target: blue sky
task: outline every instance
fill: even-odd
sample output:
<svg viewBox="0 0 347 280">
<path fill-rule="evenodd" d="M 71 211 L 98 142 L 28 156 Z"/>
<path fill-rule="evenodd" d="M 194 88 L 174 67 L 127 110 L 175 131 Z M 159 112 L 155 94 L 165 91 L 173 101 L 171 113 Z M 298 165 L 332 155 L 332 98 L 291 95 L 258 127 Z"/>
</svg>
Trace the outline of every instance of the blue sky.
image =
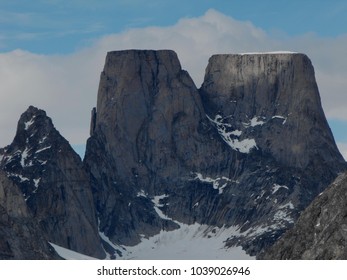
<svg viewBox="0 0 347 280">
<path fill-rule="evenodd" d="M 307 33 L 312 33 L 330 37 L 346 34 L 347 18 L 347 0 L 337 0 L 324 1 L 316 0 L 276 0 L 264 0 L 260 1 L 242 0 L 202 0 L 196 1 L 182 0 L 69 0 L 2 0 L 0 5 L 1 41 L 1 51 L 9 51 L 19 48 L 36 53 L 52 54 L 73 52 L 89 44 L 91 40 L 108 34 L 121 32 L 131 28 L 150 26 L 166 26 L 175 24 L 180 18 L 201 16 L 209 9 L 215 9 L 238 20 L 251 22 L 256 26 L 273 33 L 287 35 L 299 35 Z"/>
<path fill-rule="evenodd" d="M 315 67 L 317 80 L 326 114 L 340 148 L 347 156 L 347 99 L 346 94 L 347 60 L 346 56 L 347 42 L 347 1 L 337 0 L 324 1 L 316 0 L 287 1 L 281 0 L 264 0 L 260 1 L 242 0 L 101 0 L 0 0 L 0 94 L 5 103 L 0 104 L 0 128 L 1 134 L 0 147 L 11 142 L 15 132 L 15 126 L 20 114 L 31 104 L 45 109 L 64 136 L 75 146 L 82 145 L 88 136 L 90 108 L 95 106 L 98 80 L 106 52 L 110 50 L 125 48 L 171 48 L 177 51 L 182 63 L 199 86 L 209 56 L 215 53 L 278 50 L 290 50 L 304 52 L 309 55 Z"/>
</svg>

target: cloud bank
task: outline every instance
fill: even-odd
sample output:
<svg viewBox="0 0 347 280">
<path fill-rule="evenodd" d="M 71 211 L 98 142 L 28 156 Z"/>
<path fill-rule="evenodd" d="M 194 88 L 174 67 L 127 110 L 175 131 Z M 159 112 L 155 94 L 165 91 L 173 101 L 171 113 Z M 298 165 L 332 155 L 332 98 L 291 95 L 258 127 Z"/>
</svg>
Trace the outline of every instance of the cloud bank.
<svg viewBox="0 0 347 280">
<path fill-rule="evenodd" d="M 174 25 L 165 27 L 150 27 L 126 30 L 121 33 L 113 34 L 100 38 L 94 39 L 88 47 L 68 55 L 39 55 L 20 50 L 0 54 L 0 93 L 1 97 L 0 110 L 0 148 L 11 142 L 15 134 L 15 127 L 21 113 L 25 111 L 30 104 L 45 110 L 63 136 L 69 140 L 71 144 L 84 144 L 89 134 L 90 109 L 95 106 L 99 79 L 107 51 L 135 48 L 140 49 L 172 49 L 177 52 L 183 68 L 189 71 L 198 88 L 201 85 L 206 67 L 210 56 L 217 53 L 233 53 L 259 51 L 276 51 L 285 50 L 306 53 L 313 62 L 325 112 L 328 118 L 334 118 L 347 121 L 347 97 L 345 93 L 347 86 L 347 57 L 344 50 L 347 45 L 347 35 L 334 38 L 321 38 L 313 34 L 305 34 L 299 37 L 290 37 L 285 35 L 271 34 L 255 26 L 250 22 L 238 21 L 215 10 L 208 10 L 203 16 L 194 18 L 183 18 Z"/>
</svg>

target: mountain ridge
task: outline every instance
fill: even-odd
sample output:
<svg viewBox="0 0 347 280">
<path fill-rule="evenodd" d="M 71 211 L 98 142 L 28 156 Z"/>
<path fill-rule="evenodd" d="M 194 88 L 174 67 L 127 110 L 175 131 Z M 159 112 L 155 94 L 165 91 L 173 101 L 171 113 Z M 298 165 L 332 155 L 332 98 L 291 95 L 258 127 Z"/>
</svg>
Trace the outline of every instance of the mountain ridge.
<svg viewBox="0 0 347 280">
<path fill-rule="evenodd" d="M 198 89 L 187 72 L 182 69 L 176 53 L 170 50 L 125 50 L 108 52 L 100 79 L 96 106 L 91 113 L 90 134 L 83 163 L 65 139 L 56 130 L 43 111 L 30 106 L 19 122 L 16 137 L 11 145 L 0 150 L 0 166 L 23 193 L 27 204 L 44 228 L 50 242 L 77 252 L 99 258 L 122 258 L 131 253 L 136 259 L 136 250 L 142 242 L 186 230 L 188 235 L 217 239 L 218 234 L 225 235 L 224 249 L 241 248 L 250 256 L 261 256 L 288 229 L 292 227 L 299 215 L 313 199 L 329 185 L 338 174 L 346 169 L 346 163 L 339 152 L 323 112 L 311 61 L 306 55 L 297 53 L 266 53 L 226 55 L 213 55 L 209 61 L 202 86 Z M 66 220 L 69 227 L 62 225 L 58 235 L 52 228 L 61 219 Z M 32 115 L 34 111 L 44 120 L 38 125 Z M 42 200 L 39 195 L 43 188 L 51 199 Z M 57 215 L 55 222 L 50 218 L 53 204 Z M 53 131 L 54 137 L 47 138 L 49 131 Z M 62 180 L 62 187 L 52 187 Z M 77 222 L 76 214 L 83 219 Z"/>
<path fill-rule="evenodd" d="M 108 53 L 100 82 L 97 105 L 91 126 L 95 127 L 87 146 L 85 161 L 87 169 L 96 171 L 92 177 L 95 193 L 99 188 L 106 193 L 123 194 L 133 189 L 134 193 L 126 196 L 127 202 L 110 216 L 112 221 L 124 216 L 123 220 L 129 221 L 128 207 L 140 198 L 146 206 L 135 216 L 165 222 L 174 220 L 188 224 L 199 223 L 215 226 L 238 226 L 244 235 L 230 238 L 226 242 L 228 246 L 242 246 L 251 254 L 257 254 L 292 225 L 299 212 L 345 167 L 345 163 L 337 148 L 321 107 L 320 99 L 312 65 L 307 56 L 298 54 L 215 55 L 210 58 L 202 87 L 198 90 L 190 78 L 182 78 L 186 73 L 181 68 L 176 54 L 170 51 L 129 50 Z M 136 229 L 139 224 L 135 221 L 126 231 L 102 218 L 101 226 L 110 239 L 119 244 L 129 245 L 140 242 L 142 234 L 147 238 L 158 233 L 162 228 L 159 223 L 147 224 L 146 230 Z M 168 220 L 155 214 L 156 207 L 152 201 L 157 196 L 163 197 L 160 209 Z M 113 172 L 98 173 L 101 164 L 103 170 L 122 170 L 118 176 Z M 291 105 L 293 112 L 286 111 L 286 105 L 278 106 L 276 100 Z M 152 214 L 148 217 L 144 214 L 143 209 Z M 122 239 L 122 234 L 126 234 L 128 242 Z M 292 92 L 298 92 L 294 99 Z M 118 183 L 112 187 L 111 181 Z M 104 115 L 109 119 L 103 122 Z M 128 122 L 132 117 L 137 120 Z M 317 174 L 316 170 L 325 170 Z M 180 93 L 174 92 L 179 87 Z"/>
</svg>

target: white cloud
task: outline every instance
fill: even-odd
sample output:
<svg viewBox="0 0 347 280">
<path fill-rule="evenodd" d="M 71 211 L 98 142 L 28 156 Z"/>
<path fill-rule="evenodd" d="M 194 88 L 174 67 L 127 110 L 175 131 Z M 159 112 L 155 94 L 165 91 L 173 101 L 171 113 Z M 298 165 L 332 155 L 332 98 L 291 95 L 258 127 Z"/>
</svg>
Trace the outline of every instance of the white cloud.
<svg viewBox="0 0 347 280">
<path fill-rule="evenodd" d="M 98 78 L 102 64 L 102 59 L 95 54 L 90 53 L 91 56 L 82 52 L 69 56 L 44 56 L 36 55 L 19 50 L 0 55 L 0 93 L 2 101 L 0 105 L 1 116 L 0 123 L 1 139 L 0 147 L 10 143 L 14 137 L 16 125 L 21 113 L 25 111 L 30 104 L 46 110 L 47 114 L 53 118 L 53 121 L 60 132 L 72 143 L 83 143 L 88 135 L 88 125 L 91 107 L 95 105 Z"/>
<path fill-rule="evenodd" d="M 97 39 L 92 43 L 90 47 L 69 55 L 57 56 L 42 56 L 18 50 L 8 53 L 0 54 L 0 94 L 1 98 L 0 109 L 1 114 L 0 125 L 0 147 L 10 143 L 15 133 L 15 127 L 20 115 L 30 104 L 45 109 L 52 118 L 58 130 L 73 144 L 79 144 L 84 143 L 88 136 L 89 131 L 90 109 L 95 106 L 99 77 L 107 51 L 132 48 L 143 49 L 172 49 L 177 52 L 184 69 L 188 70 L 198 87 L 200 86 L 209 57 L 216 53 L 230 53 L 259 51 L 292 50 L 306 53 L 311 59 L 315 67 L 324 107 L 328 116 L 347 120 L 347 111 L 344 106 L 347 102 L 347 95 L 344 94 L 347 87 L 347 56 L 345 56 L 345 47 L 347 43 L 347 36 L 336 38 L 322 38 L 309 34 L 294 38 L 286 37 L 277 38 L 248 22 L 238 21 L 213 10 L 209 10 L 202 17 L 182 19 L 172 26 L 164 27 L 151 27 L 128 30 L 118 34 L 114 34 Z"/>
<path fill-rule="evenodd" d="M 337 142 L 337 146 L 338 146 L 340 152 L 346 161 L 347 161 L 347 143 L 339 142 Z"/>
<path fill-rule="evenodd" d="M 347 84 L 347 57 L 344 53 L 347 45 L 347 34 L 336 38 L 320 38 L 313 34 L 306 34 L 308 35 L 289 39 L 282 43 L 282 45 L 286 43 L 290 47 L 306 54 L 310 57 L 315 68 L 316 77 L 326 115 L 330 118 L 335 118 L 347 121 L 347 110 L 345 109 L 347 102 L 346 88 Z"/>
<path fill-rule="evenodd" d="M 199 87 L 202 82 L 205 68 L 208 62 L 208 58 L 215 53 L 226 53 L 246 51 L 268 50 L 268 45 L 273 45 L 276 43 L 270 39 L 264 31 L 254 26 L 249 22 L 243 22 L 237 21 L 218 12 L 213 10 L 209 10 L 202 17 L 181 19 L 176 25 L 168 27 L 153 27 L 133 29 L 123 33 L 106 36 L 98 42 L 99 46 L 105 49 L 145 48 L 160 49 L 172 49 L 176 51 L 184 68 L 188 70 Z"/>
</svg>

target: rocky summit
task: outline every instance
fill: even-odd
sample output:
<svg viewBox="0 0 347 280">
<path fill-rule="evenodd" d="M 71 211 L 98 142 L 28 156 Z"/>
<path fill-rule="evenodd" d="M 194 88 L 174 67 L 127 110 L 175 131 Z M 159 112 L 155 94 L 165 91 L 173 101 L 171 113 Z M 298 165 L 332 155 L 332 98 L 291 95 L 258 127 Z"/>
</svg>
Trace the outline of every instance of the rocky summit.
<svg viewBox="0 0 347 280">
<path fill-rule="evenodd" d="M 306 55 L 294 53 L 284 53 L 282 54 L 215 55 L 211 57 L 207 68 L 204 82 L 201 89 L 201 94 L 206 111 L 210 118 L 215 124 L 223 138 L 230 147 L 244 153 L 254 149 L 270 155 L 281 165 L 289 167 L 304 169 L 308 168 L 317 171 L 318 166 L 324 162 L 331 163 L 336 160 L 343 163 L 322 110 L 320 98 L 311 61 Z M 225 131 L 224 127 L 230 129 Z"/>
<path fill-rule="evenodd" d="M 108 53 L 100 82 L 97 106 L 92 112 L 91 136 L 88 140 L 84 163 L 90 175 L 102 232 L 118 245 L 134 245 L 162 232 L 177 230 L 184 225 L 207 225 L 202 234 L 206 237 L 221 229 L 231 231 L 225 241 L 226 247 L 240 246 L 252 255 L 258 255 L 275 241 L 286 229 L 291 227 L 301 211 L 345 168 L 345 163 L 337 148 L 323 112 L 311 62 L 307 56 L 295 53 L 269 54 L 219 55 L 211 56 L 201 90 L 197 89 L 186 71 L 182 70 L 176 54 L 172 51 L 153 51 L 129 50 Z"/>
<path fill-rule="evenodd" d="M 11 183 L 17 186 L 30 213 L 49 242 L 96 258 L 136 259 L 261 258 L 284 232 L 293 227 L 300 214 L 347 166 L 337 148 L 323 111 L 311 61 L 306 55 L 297 53 L 265 53 L 222 55 L 214 55 L 209 60 L 202 86 L 198 89 L 187 72 L 182 69 L 176 53 L 170 50 L 125 50 L 108 52 L 100 80 L 96 108 L 92 109 L 90 131 L 83 162 L 54 127 L 44 111 L 31 107 L 21 116 L 13 143 L 0 150 L 0 165 Z M 4 213 L 9 211 L 3 202 Z"/>
<path fill-rule="evenodd" d="M 108 53 L 104 70 L 101 75 L 97 106 L 92 117 L 93 122 L 91 136 L 87 143 L 86 155 L 84 161 L 86 168 L 90 174 L 100 220 L 100 230 L 118 244 L 134 245 L 140 242 L 142 236 L 151 236 L 158 233 L 161 229 L 172 230 L 180 227 L 170 219 L 174 218 L 189 223 L 193 223 L 197 220 L 207 219 L 200 207 L 191 208 L 200 200 L 209 205 L 218 195 L 218 191 L 208 184 L 200 185 L 200 181 L 196 179 L 198 169 L 218 169 L 217 165 L 223 161 L 223 143 L 214 141 L 212 137 L 217 136 L 205 115 L 198 91 L 188 73 L 182 69 L 176 54 L 172 51 L 137 51 L 132 50 Z M 171 218 L 163 218 L 154 200 L 172 206 L 163 212 Z"/>
<path fill-rule="evenodd" d="M 103 257 L 105 254 L 100 244 L 100 239 L 97 229 L 97 221 L 94 208 L 92 195 L 88 177 L 83 168 L 81 160 L 68 143 L 54 127 L 52 121 L 43 110 L 30 106 L 27 111 L 23 113 L 18 123 L 16 135 L 12 143 L 1 151 L 2 156 L 1 166 L 8 176 L 22 191 L 24 199 L 34 218 L 47 236 L 48 241 L 63 247 L 96 257 Z"/>
</svg>

